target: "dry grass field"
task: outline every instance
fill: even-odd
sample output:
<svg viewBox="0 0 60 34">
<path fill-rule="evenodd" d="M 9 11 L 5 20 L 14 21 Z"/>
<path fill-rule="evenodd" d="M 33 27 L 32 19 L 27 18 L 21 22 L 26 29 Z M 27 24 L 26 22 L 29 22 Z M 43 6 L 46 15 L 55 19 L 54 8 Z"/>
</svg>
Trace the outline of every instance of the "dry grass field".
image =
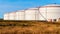
<svg viewBox="0 0 60 34">
<path fill-rule="evenodd" d="M 42 21 L 44 22 L 40 21 L 4 21 L 0 20 L 0 34 L 60 34 L 60 24 L 57 22 L 48 22 Z"/>
</svg>

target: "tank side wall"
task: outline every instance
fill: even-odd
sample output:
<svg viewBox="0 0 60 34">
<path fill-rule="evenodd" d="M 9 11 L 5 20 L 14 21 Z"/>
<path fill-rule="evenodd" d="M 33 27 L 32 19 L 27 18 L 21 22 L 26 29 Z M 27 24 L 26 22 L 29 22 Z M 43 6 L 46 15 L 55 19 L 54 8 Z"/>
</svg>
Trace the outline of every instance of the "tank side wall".
<svg viewBox="0 0 60 34">
<path fill-rule="evenodd" d="M 52 19 L 56 19 L 60 18 L 60 8 L 56 7 L 57 8 L 53 7 L 55 8 L 47 8 L 47 19 L 50 19 L 48 18 Z"/>
<path fill-rule="evenodd" d="M 11 12 L 13 13 L 9 13 L 9 20 L 15 20 L 15 12 Z"/>
<path fill-rule="evenodd" d="M 24 20 L 24 12 L 22 11 L 18 11 L 20 12 L 16 12 L 16 19 L 14 20 Z"/>
<path fill-rule="evenodd" d="M 34 9 L 30 10 L 26 10 L 25 13 L 25 20 L 37 20 L 35 19 L 39 20 L 35 17 L 38 17 L 36 15 L 36 13 L 37 15 L 36 10 L 32 10 Z"/>
<path fill-rule="evenodd" d="M 9 20 L 9 14 L 4 14 L 4 20 Z"/>
<path fill-rule="evenodd" d="M 47 16 L 46 18 L 46 8 L 39 8 L 39 20 L 46 20 Z"/>
</svg>

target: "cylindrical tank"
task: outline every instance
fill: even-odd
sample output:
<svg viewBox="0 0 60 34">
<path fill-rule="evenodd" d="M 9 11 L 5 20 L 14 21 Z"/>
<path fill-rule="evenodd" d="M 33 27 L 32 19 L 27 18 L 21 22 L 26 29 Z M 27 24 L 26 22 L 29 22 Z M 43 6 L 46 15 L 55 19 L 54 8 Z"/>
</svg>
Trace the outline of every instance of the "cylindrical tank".
<svg viewBox="0 0 60 34">
<path fill-rule="evenodd" d="M 16 15 L 15 18 L 16 16 L 15 20 L 25 20 L 24 14 L 24 10 L 18 10 L 16 13 Z"/>
<path fill-rule="evenodd" d="M 29 9 L 25 11 L 25 20 L 38 20 L 38 12 L 37 8 L 29 8 Z"/>
<path fill-rule="evenodd" d="M 49 5 L 38 7 L 40 8 L 30 8 L 26 10 L 18 10 L 17 12 L 7 13 L 9 14 L 4 14 L 4 20 L 43 20 L 52 21 L 56 21 L 59 17 L 60 19 L 60 5 L 54 4 L 49 4 Z"/>
<path fill-rule="evenodd" d="M 8 20 L 9 18 L 9 13 L 5 13 L 7 14 L 4 14 L 4 20 Z"/>
<path fill-rule="evenodd" d="M 15 16 L 17 16 L 15 14 L 17 13 L 13 12 L 11 13 L 9 13 L 9 18 L 8 16 L 9 19 L 7 20 L 15 20 Z"/>
<path fill-rule="evenodd" d="M 39 19 L 42 20 L 44 20 L 53 19 L 51 20 L 60 18 L 60 5 L 55 4 L 51 4 L 49 5 L 48 5 L 40 7 L 40 9 L 39 10 L 42 15 L 42 17 L 41 15 Z"/>
</svg>

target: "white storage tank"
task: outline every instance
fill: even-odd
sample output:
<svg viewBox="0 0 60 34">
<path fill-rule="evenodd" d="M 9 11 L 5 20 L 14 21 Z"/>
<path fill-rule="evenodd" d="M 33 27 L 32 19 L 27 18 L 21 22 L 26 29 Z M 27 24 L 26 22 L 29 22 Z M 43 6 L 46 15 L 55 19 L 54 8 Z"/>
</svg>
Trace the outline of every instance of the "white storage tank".
<svg viewBox="0 0 60 34">
<path fill-rule="evenodd" d="M 9 20 L 9 13 L 5 13 L 7 14 L 4 14 L 4 20 Z"/>
<path fill-rule="evenodd" d="M 25 20 L 38 20 L 38 15 L 39 17 L 38 12 L 38 8 L 30 8 L 26 10 L 25 13 Z"/>
<path fill-rule="evenodd" d="M 24 17 L 25 13 L 24 15 L 24 10 L 18 10 L 16 13 L 15 18 L 16 16 L 15 20 L 25 20 L 25 15 Z"/>
<path fill-rule="evenodd" d="M 56 4 L 50 4 L 48 5 L 42 6 L 38 8 L 30 8 L 26 10 L 19 10 L 16 12 L 8 13 L 4 14 L 4 20 L 44 20 L 51 21 L 55 22 L 56 20 L 59 21 L 56 19 L 60 18 L 60 5 Z"/>
<path fill-rule="evenodd" d="M 49 4 L 50 5 L 42 6 L 42 7 L 40 7 L 39 11 L 40 11 L 41 14 L 42 14 L 43 17 L 40 16 L 40 18 L 39 18 L 40 20 L 48 20 L 48 19 L 52 19 L 54 21 L 54 19 L 57 19 L 60 18 L 60 5 L 57 4 Z M 43 17 L 45 17 L 43 18 Z"/>
<path fill-rule="evenodd" d="M 9 18 L 8 16 L 9 19 L 7 20 L 15 20 L 16 16 L 15 18 L 16 14 L 16 12 L 11 12 L 13 13 L 9 13 Z"/>
</svg>

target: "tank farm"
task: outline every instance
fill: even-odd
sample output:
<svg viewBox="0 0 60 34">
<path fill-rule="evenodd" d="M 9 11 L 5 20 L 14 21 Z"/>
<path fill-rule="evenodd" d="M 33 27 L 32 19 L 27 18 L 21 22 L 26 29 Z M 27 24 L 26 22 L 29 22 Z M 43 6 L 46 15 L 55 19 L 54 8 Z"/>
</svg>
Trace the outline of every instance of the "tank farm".
<svg viewBox="0 0 60 34">
<path fill-rule="evenodd" d="M 0 20 L 0 34 L 60 34 L 60 4 L 47 4 L 49 5 L 39 6 L 41 7 L 30 8 L 23 10 L 19 10 L 11 12 L 6 13 L 2 16 L 5 18 L 1 19 Z"/>
</svg>

